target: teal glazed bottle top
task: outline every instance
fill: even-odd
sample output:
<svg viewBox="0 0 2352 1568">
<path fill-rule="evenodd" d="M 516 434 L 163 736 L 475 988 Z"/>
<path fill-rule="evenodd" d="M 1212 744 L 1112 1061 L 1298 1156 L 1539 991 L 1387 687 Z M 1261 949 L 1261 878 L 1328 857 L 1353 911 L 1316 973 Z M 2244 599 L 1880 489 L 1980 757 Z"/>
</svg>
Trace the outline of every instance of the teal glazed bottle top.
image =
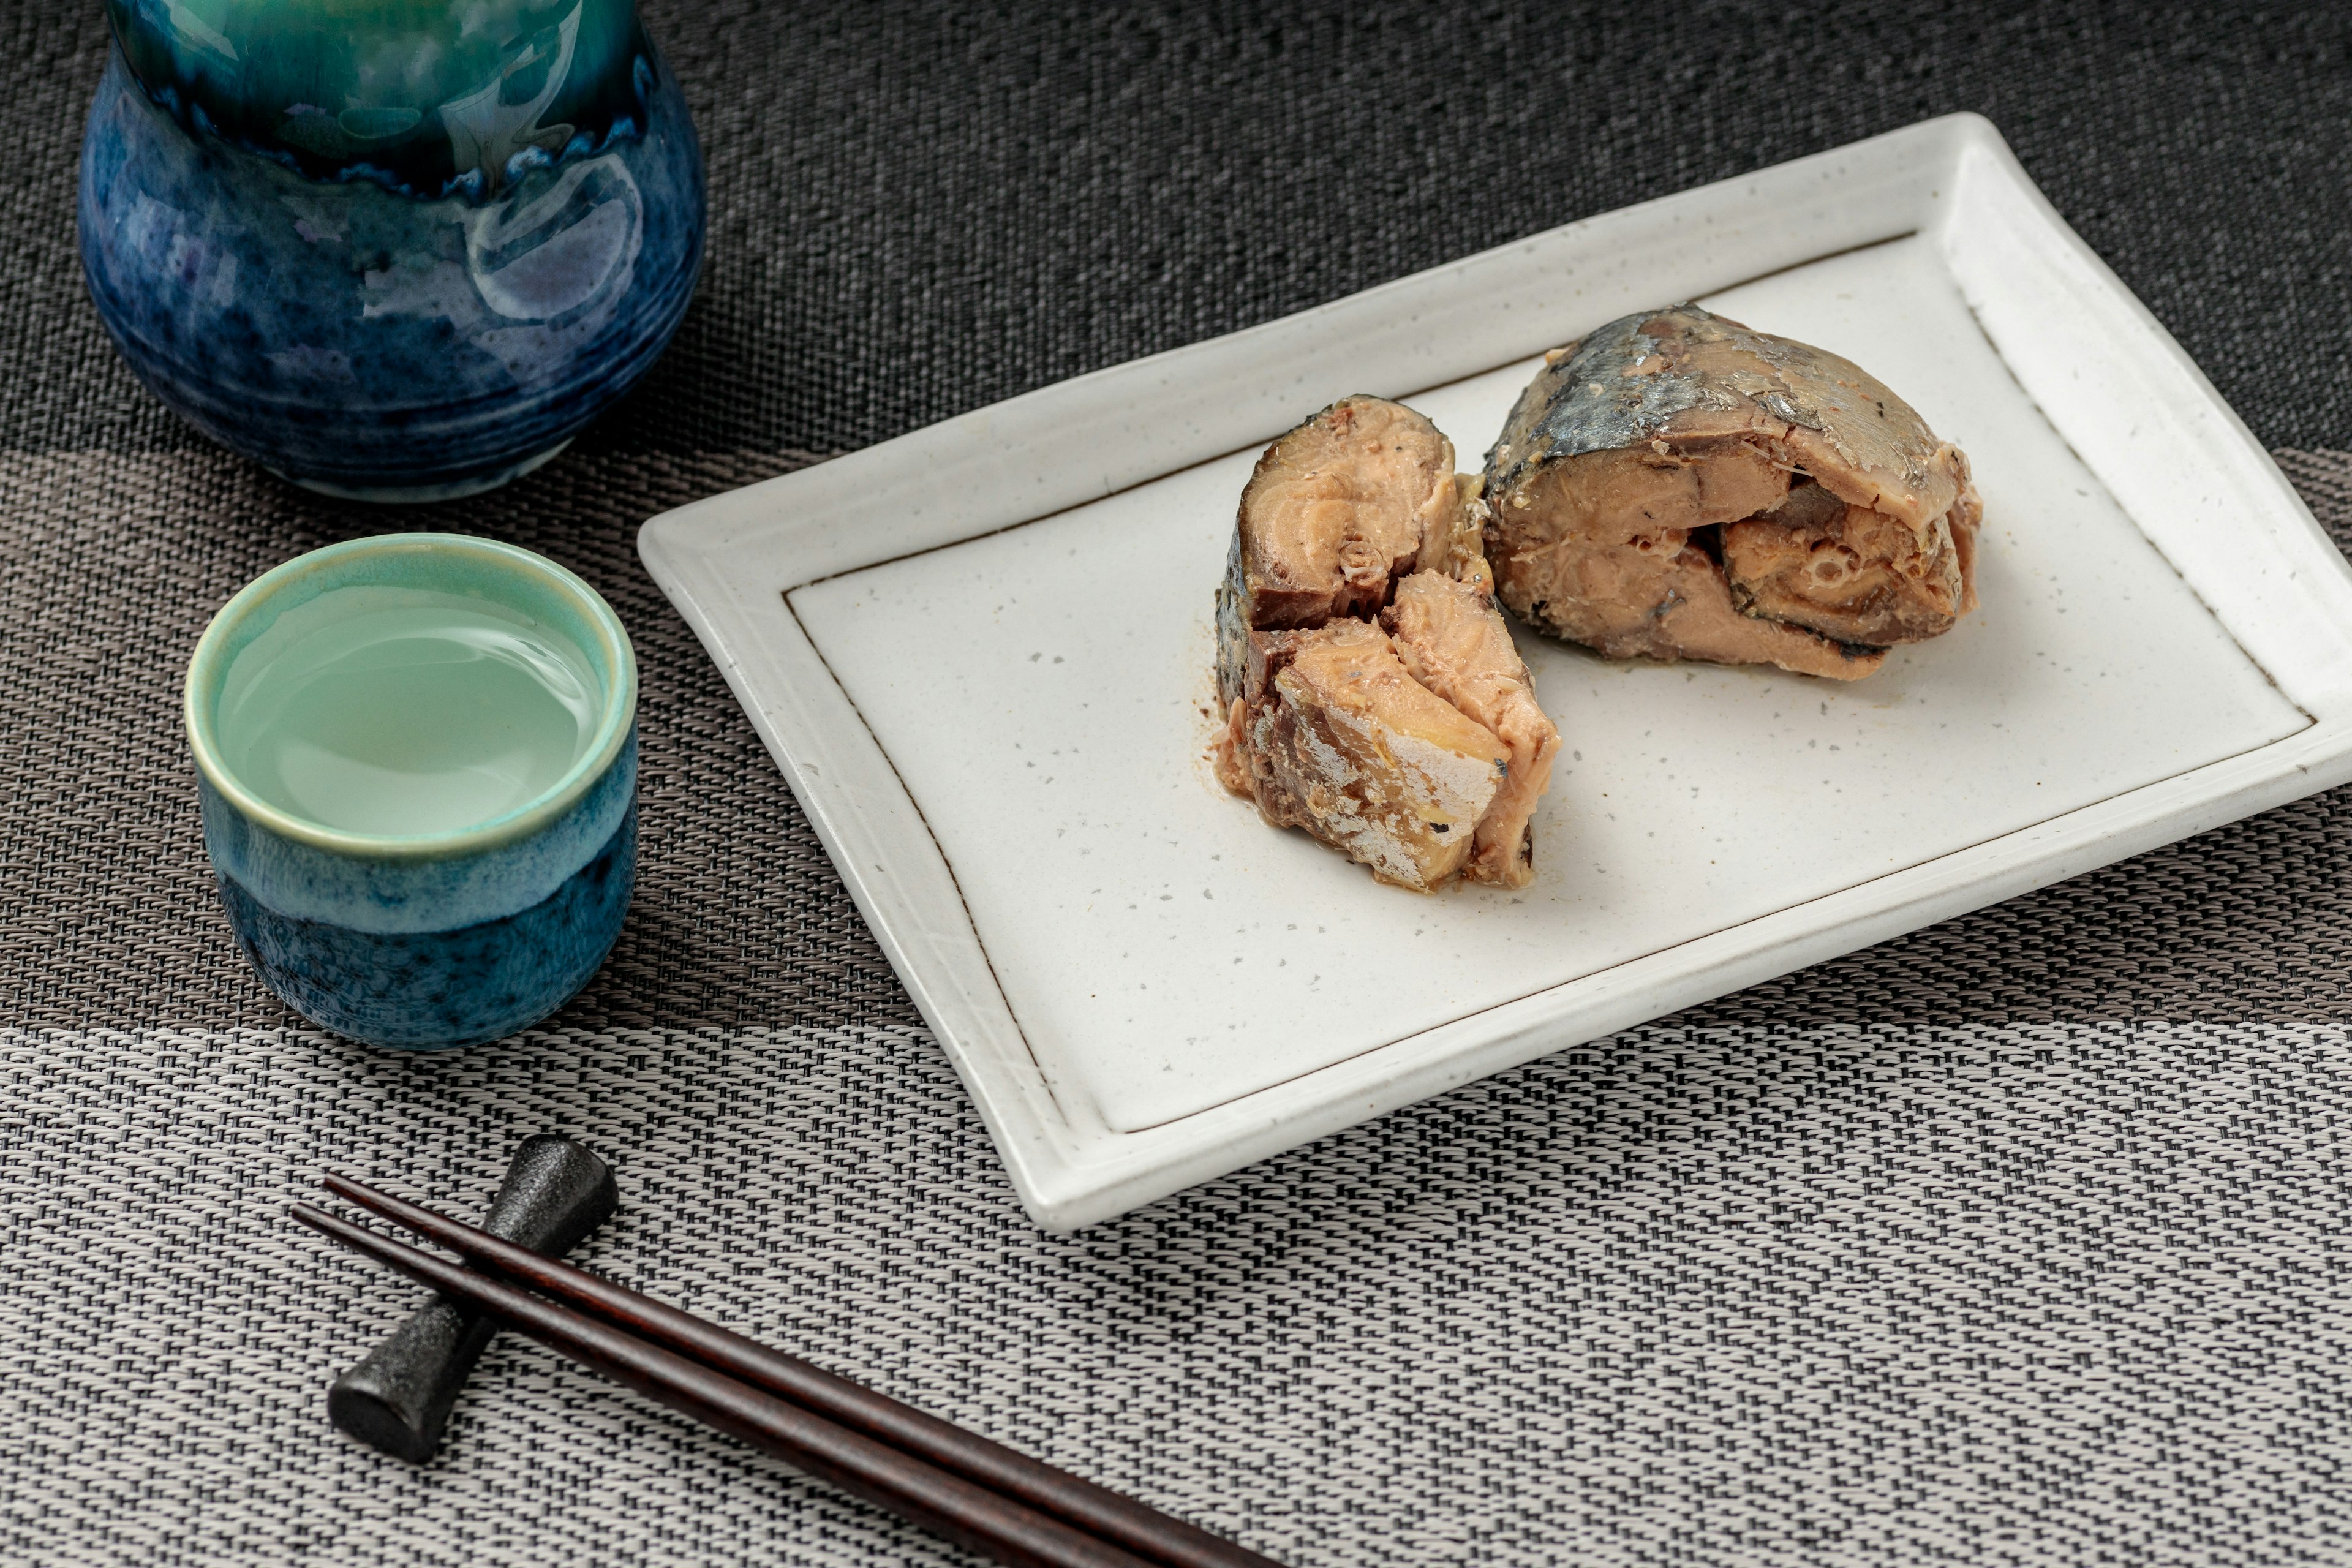
<svg viewBox="0 0 2352 1568">
<path fill-rule="evenodd" d="M 363 179 L 425 199 L 456 195 L 480 202 L 496 196 L 530 170 L 591 153 L 646 129 L 655 70 L 631 0 L 106 0 L 110 24 L 130 68 L 151 98 L 189 128 L 285 163 L 313 179 Z"/>
</svg>

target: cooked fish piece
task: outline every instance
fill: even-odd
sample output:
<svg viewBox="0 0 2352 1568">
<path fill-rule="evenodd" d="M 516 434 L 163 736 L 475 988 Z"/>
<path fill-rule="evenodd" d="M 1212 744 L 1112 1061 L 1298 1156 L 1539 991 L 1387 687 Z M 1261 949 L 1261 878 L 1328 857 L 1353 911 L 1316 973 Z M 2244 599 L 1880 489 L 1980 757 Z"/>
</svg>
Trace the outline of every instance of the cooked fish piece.
<svg viewBox="0 0 2352 1568">
<path fill-rule="evenodd" d="M 1964 453 L 1936 437 L 1910 405 L 1855 364 L 1828 353 L 1685 305 L 1626 317 L 1554 353 L 1520 397 L 1486 463 L 1487 548 L 1502 600 L 1533 626 L 1612 656 L 1759 663 L 1837 679 L 1857 679 L 1877 668 L 1887 647 L 1937 636 L 1975 605 L 1974 543 L 1982 511 Z"/>
<path fill-rule="evenodd" d="M 1276 633 L 1260 640 L 1262 699 L 1233 703 L 1219 766 L 1229 786 L 1252 797 L 1269 825 L 1304 828 L 1364 864 L 1381 879 L 1427 891 L 1462 869 L 1476 849 L 1477 830 L 1508 776 L 1512 753 L 1494 733 L 1412 678 L 1386 633 L 1365 620 L 1339 619 L 1318 629 Z"/>
<path fill-rule="evenodd" d="M 1534 694 L 1531 680 L 1491 594 L 1483 559 L 1468 582 L 1427 570 L 1404 577 L 1381 619 L 1405 670 L 1424 687 L 1491 732 L 1508 751 L 1508 762 L 1499 788 L 1475 827 L 1474 853 L 1461 871 L 1465 879 L 1511 887 L 1526 886 L 1533 878 L 1531 818 L 1549 784 L 1560 737 Z"/>
<path fill-rule="evenodd" d="M 1844 644 L 1889 645 L 1925 640 L 1949 629 L 1962 612 L 1976 605 L 1971 559 L 1980 505 L 1970 489 L 1965 504 L 1918 527 L 1880 509 L 1845 502 L 1827 484 L 1799 477 L 1781 505 L 1760 516 L 1724 525 L 1720 541 L 1725 571 L 1735 604 L 1750 616 L 1802 626 Z"/>
<path fill-rule="evenodd" d="M 1532 878 L 1530 816 L 1548 783 L 1558 735 L 1541 711 L 1493 597 L 1494 578 L 1483 554 L 1488 512 L 1478 496 L 1484 477 L 1454 474 L 1452 444 L 1420 413 L 1381 398 L 1345 398 L 1272 444 L 1244 489 L 1217 609 L 1217 679 L 1226 719 L 1214 752 L 1219 777 L 1276 826 L 1302 827 L 1398 885 L 1426 890 L 1454 876 L 1517 887 Z"/>
<path fill-rule="evenodd" d="M 1457 504 L 1450 515 L 1437 521 L 1425 531 L 1423 547 L 1413 567 L 1416 572 L 1437 574 L 1492 588 L 1493 575 L 1485 555 L 1484 532 L 1490 514 L 1482 498 L 1483 474 L 1458 474 L 1454 475 Z"/>
<path fill-rule="evenodd" d="M 1389 400 L 1360 395 L 1343 398 L 1275 442 L 1261 458 L 1244 489 L 1218 606 L 1220 691 L 1228 705 L 1238 693 L 1249 632 L 1318 626 L 1336 617 L 1374 616 L 1387 604 L 1395 580 L 1423 565 L 1448 560 L 1463 547 L 1465 522 L 1456 492 L 1453 446 L 1424 416 Z M 1482 543 L 1473 539 L 1466 547 L 1475 555 Z"/>
</svg>

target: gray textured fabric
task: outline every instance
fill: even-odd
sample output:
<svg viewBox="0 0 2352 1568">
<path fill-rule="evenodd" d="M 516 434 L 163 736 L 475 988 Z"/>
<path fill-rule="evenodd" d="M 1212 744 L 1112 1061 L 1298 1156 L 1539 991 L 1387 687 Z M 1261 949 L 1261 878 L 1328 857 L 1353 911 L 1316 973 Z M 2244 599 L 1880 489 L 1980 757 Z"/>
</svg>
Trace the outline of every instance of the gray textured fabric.
<svg viewBox="0 0 2352 1568">
<path fill-rule="evenodd" d="M 2210 1564 L 2352 1562 L 2347 1180 L 2352 1178 L 2352 792 L 2337 791 L 1480 1083 L 1063 1239 L 1024 1219 L 971 1110 L 725 687 L 633 556 L 646 515 L 1060 376 L 1265 318 L 1548 225 L 1960 107 L 1990 111 L 2053 195 L 2273 443 L 2352 447 L 2349 14 L 1897 3 L 1786 21 L 1784 7 L 1701 4 L 1677 27 L 1607 8 L 1292 10 L 650 7 L 710 146 L 715 231 L 706 289 L 656 378 L 563 459 L 495 498 L 392 517 L 308 498 L 189 439 L 127 376 L 88 310 L 71 249 L 72 148 L 100 56 L 93 7 L 39 0 L 0 13 L 14 150 L 0 174 L 0 1560 L 60 1563 L 957 1562 L 955 1553 L 522 1343 L 494 1345 L 435 1466 L 413 1471 L 340 1439 L 323 1422 L 324 1387 L 414 1297 L 282 1220 L 330 1167 L 478 1205 L 522 1134 L 568 1130 L 614 1157 L 625 1207 L 584 1255 L 614 1274 L 1314 1567 L 1393 1563 Z M 542 1031 L 446 1058 L 374 1053 L 301 1026 L 245 970 L 211 893 L 177 722 L 177 680 L 203 621 L 243 581 L 305 547 L 394 526 L 460 528 L 527 543 L 583 572 L 628 622 L 644 666 L 642 883 L 613 963 Z M 2280 455 L 2340 543 L 2352 544 L 2352 454 Z"/>
<path fill-rule="evenodd" d="M 2352 1328 L 2345 1129 L 2352 1121 L 2352 1037 L 2340 1026 L 2205 1025 L 1710 1029 L 1665 1025 L 1555 1058 L 1201 1188 L 1187 1201 L 1067 1239 L 1037 1232 L 1010 1203 L 977 1118 L 933 1047 L 908 1030 L 553 1031 L 448 1058 L 403 1059 L 293 1030 L 0 1033 L 10 1087 L 0 1289 L 0 1555 L 10 1561 L 461 1564 L 950 1562 L 955 1554 L 746 1450 L 508 1339 L 493 1345 L 432 1468 L 410 1469 L 340 1438 L 320 1415 L 325 1383 L 413 1298 L 278 1216 L 331 1166 L 485 1204 L 518 1131 L 559 1125 L 616 1152 L 625 1207 L 583 1255 L 623 1278 L 1309 1567 L 1395 1564 L 2241 1564 L 2344 1562 Z"/>
</svg>

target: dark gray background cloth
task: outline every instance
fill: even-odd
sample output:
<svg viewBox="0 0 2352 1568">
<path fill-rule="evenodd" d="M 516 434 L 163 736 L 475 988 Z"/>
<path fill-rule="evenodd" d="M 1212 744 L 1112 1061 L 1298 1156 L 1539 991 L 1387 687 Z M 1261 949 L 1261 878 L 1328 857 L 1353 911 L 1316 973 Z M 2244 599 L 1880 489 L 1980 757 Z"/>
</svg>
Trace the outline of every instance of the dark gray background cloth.
<svg viewBox="0 0 2352 1568">
<path fill-rule="evenodd" d="M 1962 109 L 1989 114 L 2056 205 L 2180 340 L 2268 446 L 2340 446 L 2352 437 L 2352 6 L 1904 1 L 1805 8 L 1708 0 L 1670 7 L 1581 3 L 1308 6 L 877 4 L 791 6 L 673 1 L 645 9 L 692 103 L 712 173 L 712 241 L 705 287 L 675 349 L 593 445 L 680 451 L 850 449 L 1072 375 L 1267 320 L 1553 226 Z M 69 247 L 73 153 L 103 43 L 96 0 L 15 0 L 0 19 L 14 70 L 0 207 L 7 213 L 0 442 L 36 448 L 173 449 L 188 437 L 113 360 L 86 304 Z"/>
<path fill-rule="evenodd" d="M 88 307 L 72 247 L 74 150 L 104 45 L 94 8 L 36 2 L 0 14 L 14 75 L 0 200 L 0 1559 L 84 1563 L 957 1561 L 955 1554 L 522 1344 L 495 1346 L 435 1466 L 405 1470 L 327 1429 L 322 1391 L 412 1295 L 289 1230 L 281 1206 L 336 1167 L 477 1205 L 525 1132 L 572 1130 L 614 1156 L 625 1209 L 584 1255 L 623 1277 L 1302 1563 L 2347 1563 L 2352 1207 L 2352 795 L 2339 790 L 1494 1079 L 1062 1239 L 1023 1217 L 972 1111 L 743 717 L 634 555 L 635 527 L 655 512 L 1072 374 L 1261 321 L 1540 228 L 1964 107 L 1990 114 L 2061 209 L 2197 357 L 2343 542 L 2352 545 L 2352 8 L 2030 6 L 1181 8 L 660 5 L 650 16 L 692 100 L 712 168 L 712 252 L 687 328 L 650 381 L 556 464 L 492 498 L 399 515 L 320 501 L 202 445 L 128 377 Z M 642 884 L 619 950 L 583 997 L 524 1038 L 439 1058 L 373 1052 L 308 1029 L 244 968 L 213 899 L 175 710 L 179 672 L 211 611 L 263 568 L 324 541 L 414 525 L 493 533 L 548 552 L 596 582 L 627 621 L 644 666 Z"/>
</svg>

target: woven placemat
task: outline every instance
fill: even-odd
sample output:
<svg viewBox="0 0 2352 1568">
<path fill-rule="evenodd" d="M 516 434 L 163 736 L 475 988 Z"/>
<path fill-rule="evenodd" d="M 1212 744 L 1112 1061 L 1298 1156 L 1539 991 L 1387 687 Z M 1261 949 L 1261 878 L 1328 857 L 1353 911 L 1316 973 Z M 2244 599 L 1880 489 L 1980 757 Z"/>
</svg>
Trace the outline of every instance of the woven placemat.
<svg viewBox="0 0 2352 1568">
<path fill-rule="evenodd" d="M 1760 5 L 1698 5 L 1678 22 L 1558 6 L 1508 13 L 845 8 L 816 16 L 726 5 L 656 11 L 711 152 L 715 234 L 704 293 L 654 381 L 559 463 L 491 499 L 391 517 L 311 499 L 190 440 L 121 371 L 84 301 L 71 248 L 72 149 L 100 55 L 91 16 L 46 0 L 0 17 L 20 70 L 0 195 L 0 1560 L 77 1563 L 961 1561 L 954 1552 L 521 1343 L 493 1347 L 435 1466 L 411 1470 L 344 1441 L 323 1422 L 323 1388 L 414 1297 L 282 1221 L 328 1167 L 478 1205 L 522 1134 L 567 1130 L 614 1155 L 625 1207 L 584 1255 L 617 1275 L 1302 1563 L 2240 1563 L 2346 1561 L 2352 1243 L 2352 792 L 2332 793 L 1488 1080 L 1061 1239 L 1023 1216 L 976 1118 L 739 710 L 634 557 L 644 517 L 1058 377 L 1274 315 L 1536 228 L 1964 106 L 1990 111 L 2061 206 L 2200 358 L 2337 537 L 2351 542 L 2352 378 L 2346 16 L 1893 5 L 1797 26 Z M 211 894 L 175 710 L 178 677 L 203 621 L 243 581 L 306 547 L 396 525 L 491 533 L 551 554 L 597 584 L 627 621 L 645 668 L 642 883 L 621 947 L 590 990 L 541 1031 L 449 1058 L 374 1053 L 302 1026 L 242 966 Z"/>
</svg>

